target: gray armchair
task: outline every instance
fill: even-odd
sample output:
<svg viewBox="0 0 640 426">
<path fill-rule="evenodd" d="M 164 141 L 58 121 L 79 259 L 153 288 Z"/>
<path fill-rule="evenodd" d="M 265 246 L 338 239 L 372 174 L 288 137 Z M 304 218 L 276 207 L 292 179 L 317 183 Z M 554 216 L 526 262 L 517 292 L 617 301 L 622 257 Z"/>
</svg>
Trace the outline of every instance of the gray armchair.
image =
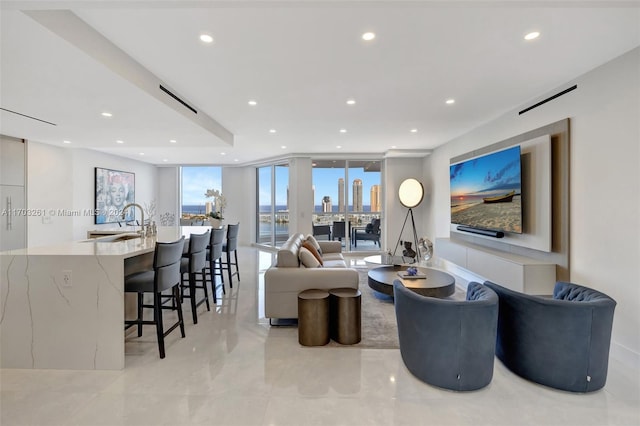
<svg viewBox="0 0 640 426">
<path fill-rule="evenodd" d="M 556 282 L 552 298 L 529 295 L 513 291 L 491 282 L 484 283 L 499 295 L 499 313 L 496 355 L 512 372 L 528 380 L 557 389 L 574 392 L 590 392 L 602 388 L 606 381 L 613 318 L 616 302 L 608 296 L 593 289 L 565 282 Z"/>
<path fill-rule="evenodd" d="M 441 299 L 422 296 L 406 288 L 400 281 L 396 279 L 394 286 L 395 309 L 397 321 L 401 356 L 408 370 L 419 379 L 431 385 L 457 391 L 471 391 L 487 386 L 492 380 L 494 365 L 494 356 L 498 314 L 498 298 L 494 291 L 478 283 L 469 283 L 466 300 Z"/>
</svg>

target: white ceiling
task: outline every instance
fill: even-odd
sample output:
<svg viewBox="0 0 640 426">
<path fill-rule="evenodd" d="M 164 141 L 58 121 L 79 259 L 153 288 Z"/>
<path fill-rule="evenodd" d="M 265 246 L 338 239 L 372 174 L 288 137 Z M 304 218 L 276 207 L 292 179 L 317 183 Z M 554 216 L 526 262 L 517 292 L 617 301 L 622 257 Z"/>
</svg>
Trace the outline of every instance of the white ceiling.
<svg viewBox="0 0 640 426">
<path fill-rule="evenodd" d="M 155 164 L 242 164 L 299 153 L 355 153 L 360 155 L 431 149 L 553 89 L 640 44 L 640 2 L 413 1 L 127 1 L 32 1 L 2 1 L 1 32 L 1 107 L 51 122 L 54 126 L 2 111 L 0 133 L 61 146 L 90 148 Z M 233 143 L 193 120 L 194 115 L 163 94 L 154 93 L 158 83 L 166 85 L 199 111 L 198 117 L 217 123 L 233 134 Z M 132 71 L 131 58 L 151 73 L 145 82 Z M 104 53 L 110 42 L 126 53 L 120 57 Z M 203 31 L 213 36 L 216 42 L 207 46 L 197 39 Z M 522 37 L 534 29 L 542 35 L 529 43 Z M 365 30 L 377 33 L 372 43 L 360 39 Z M 114 114 L 109 120 L 100 116 L 103 110 Z M 357 100 L 354 106 L 345 105 L 348 98 Z M 455 98 L 455 105 L 445 105 L 447 98 Z M 258 106 L 248 106 L 249 99 L 257 100 Z M 92 28 L 82 30 L 82 20 Z"/>
</svg>

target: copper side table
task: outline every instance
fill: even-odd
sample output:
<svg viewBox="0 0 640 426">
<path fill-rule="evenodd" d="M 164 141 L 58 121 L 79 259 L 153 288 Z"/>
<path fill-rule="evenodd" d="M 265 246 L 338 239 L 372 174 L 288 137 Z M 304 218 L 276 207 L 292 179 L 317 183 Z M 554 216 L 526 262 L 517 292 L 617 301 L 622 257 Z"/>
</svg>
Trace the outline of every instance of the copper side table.
<svg viewBox="0 0 640 426">
<path fill-rule="evenodd" d="M 319 346 L 326 345 L 330 341 L 329 324 L 329 292 L 322 290 L 311 289 L 303 291 L 298 294 L 298 325 L 299 343 L 304 346 Z"/>
<path fill-rule="evenodd" d="M 329 291 L 330 307 L 330 334 L 332 339 L 341 344 L 349 345 L 361 342 L 361 293 L 359 289 L 345 288 L 337 288 Z"/>
</svg>

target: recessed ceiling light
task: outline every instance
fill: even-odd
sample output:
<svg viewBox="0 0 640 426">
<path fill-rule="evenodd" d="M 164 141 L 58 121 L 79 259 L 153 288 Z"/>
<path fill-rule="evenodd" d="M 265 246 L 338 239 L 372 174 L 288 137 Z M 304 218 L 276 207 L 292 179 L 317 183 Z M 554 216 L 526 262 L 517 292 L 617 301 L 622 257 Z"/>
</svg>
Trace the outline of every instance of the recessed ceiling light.
<svg viewBox="0 0 640 426">
<path fill-rule="evenodd" d="M 140 152 L 139 154 L 140 156 L 144 156 L 145 155 L 144 152 Z"/>
<path fill-rule="evenodd" d="M 202 42 L 207 43 L 212 43 L 214 40 L 212 36 L 208 34 L 201 34 L 200 37 L 199 37 Z"/>
<path fill-rule="evenodd" d="M 239 159 L 234 159 L 234 162 L 239 162 Z"/>
<path fill-rule="evenodd" d="M 71 144 L 71 141 L 67 140 L 63 140 L 63 143 L 66 144 Z"/>
<path fill-rule="evenodd" d="M 409 131 L 412 133 L 417 133 L 418 131 L 418 129 L 414 128 Z"/>
<path fill-rule="evenodd" d="M 275 129 L 271 129 L 270 128 L 269 133 L 276 133 L 276 130 Z"/>
<path fill-rule="evenodd" d="M 455 103 L 455 99 L 448 99 L 447 101 L 446 99 L 446 104 L 453 104 Z"/>
<path fill-rule="evenodd" d="M 281 149 L 285 149 L 288 147 L 284 145 L 283 146 L 282 144 Z"/>
<path fill-rule="evenodd" d="M 353 99 L 349 99 L 345 102 L 347 103 L 345 104 L 352 105 L 356 104 L 356 101 Z"/>
<path fill-rule="evenodd" d="M 102 112 L 101 115 L 104 117 L 112 117 L 112 113 L 108 112 L 104 111 L 106 112 Z"/>
<path fill-rule="evenodd" d="M 225 152 L 221 152 L 220 155 L 224 156 L 227 154 Z"/>
<path fill-rule="evenodd" d="M 524 38 L 526 40 L 533 40 L 539 37 L 540 35 L 540 33 L 535 31 L 533 32 L 531 32 L 525 35 Z"/>
<path fill-rule="evenodd" d="M 168 162 L 168 159 L 164 159 L 161 161 L 165 162 Z"/>
<path fill-rule="evenodd" d="M 339 132 L 341 133 L 345 133 L 348 131 L 345 129 L 340 129 Z"/>
<path fill-rule="evenodd" d="M 374 39 L 375 37 L 375 33 L 371 32 L 367 32 L 362 35 L 362 39 L 366 41 L 370 41 Z"/>
<path fill-rule="evenodd" d="M 337 149 L 341 149 L 343 147 L 341 145 L 337 145 L 336 147 Z"/>
<path fill-rule="evenodd" d="M 174 143 L 174 144 L 178 142 L 174 139 L 169 140 L 170 143 Z"/>
<path fill-rule="evenodd" d="M 398 148 L 396 147 L 398 146 L 394 145 L 390 147 L 393 149 Z"/>
<path fill-rule="evenodd" d="M 257 101 L 253 100 L 249 100 L 248 103 L 248 105 L 252 106 L 256 106 L 257 105 Z"/>
<path fill-rule="evenodd" d="M 122 140 L 116 140 L 116 143 L 118 144 L 122 144 L 125 142 Z"/>
</svg>

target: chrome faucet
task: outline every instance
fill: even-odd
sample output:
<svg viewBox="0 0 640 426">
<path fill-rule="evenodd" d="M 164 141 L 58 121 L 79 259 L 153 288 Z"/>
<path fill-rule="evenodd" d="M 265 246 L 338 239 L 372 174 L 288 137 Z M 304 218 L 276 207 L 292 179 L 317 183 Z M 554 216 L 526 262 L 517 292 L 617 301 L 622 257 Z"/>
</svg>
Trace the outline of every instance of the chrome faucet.
<svg viewBox="0 0 640 426">
<path fill-rule="evenodd" d="M 144 223 L 144 211 L 142 207 L 139 204 L 135 203 L 130 203 L 126 205 L 125 205 L 122 210 L 122 219 L 124 219 L 126 214 L 126 210 L 130 207 L 137 207 L 140 209 L 141 215 L 141 228 L 139 232 L 141 236 L 145 236 Z M 135 216 L 135 211 L 134 213 L 134 218 Z"/>
</svg>

